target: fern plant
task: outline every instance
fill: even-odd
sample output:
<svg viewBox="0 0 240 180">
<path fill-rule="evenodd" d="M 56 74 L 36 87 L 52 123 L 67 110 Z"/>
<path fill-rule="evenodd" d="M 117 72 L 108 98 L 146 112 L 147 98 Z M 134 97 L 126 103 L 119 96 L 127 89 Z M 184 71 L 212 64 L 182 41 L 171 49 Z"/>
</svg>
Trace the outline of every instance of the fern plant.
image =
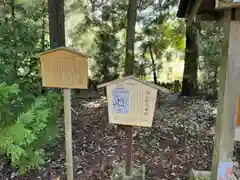
<svg viewBox="0 0 240 180">
<path fill-rule="evenodd" d="M 11 165 L 16 168 L 19 168 L 21 174 L 24 174 L 27 170 L 40 167 L 44 162 L 44 147 L 48 144 L 52 143 L 58 136 L 57 126 L 56 122 L 60 112 L 60 108 L 58 108 L 60 104 L 60 97 L 58 94 L 51 92 L 44 96 L 39 97 L 29 106 L 25 104 L 23 99 L 19 98 L 21 92 L 16 84 L 12 85 L 8 85 L 4 83 L 0 85 L 0 149 L 0 153 L 5 154 L 11 161 Z M 21 112 L 18 110 L 21 109 Z"/>
</svg>

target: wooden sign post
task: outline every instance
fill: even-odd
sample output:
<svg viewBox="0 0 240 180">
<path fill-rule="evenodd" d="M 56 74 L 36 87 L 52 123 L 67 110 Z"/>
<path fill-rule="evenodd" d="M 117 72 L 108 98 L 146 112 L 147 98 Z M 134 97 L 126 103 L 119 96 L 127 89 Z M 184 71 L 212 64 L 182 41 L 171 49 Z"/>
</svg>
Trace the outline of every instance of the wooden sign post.
<svg viewBox="0 0 240 180">
<path fill-rule="evenodd" d="M 65 130 L 66 152 L 66 156 L 67 178 L 69 180 L 73 180 L 74 175 L 73 170 L 73 166 L 72 143 L 72 133 L 71 110 L 71 90 L 69 90 L 73 88 L 80 89 L 87 89 L 88 85 L 88 65 L 87 58 L 88 56 L 82 53 L 77 52 L 64 47 L 61 47 L 56 49 L 50 50 L 40 54 L 41 67 L 42 81 L 43 87 L 64 88 L 64 116 Z"/>
<path fill-rule="evenodd" d="M 240 62 L 239 60 L 240 52 L 238 47 L 240 46 L 240 8 L 239 3 L 225 3 L 221 0 L 222 4 L 221 5 L 228 8 L 224 10 L 223 24 L 224 30 L 224 42 L 222 50 L 223 54 L 223 58 L 220 65 L 220 87 L 217 119 L 216 128 L 216 135 L 213 158 L 212 168 L 211 179 L 214 180 L 226 177 L 230 178 L 232 175 L 233 162 L 232 162 L 234 146 L 236 125 L 238 109 L 238 102 L 240 83 L 239 79 L 240 75 Z M 234 7 L 238 7 L 234 10 L 232 8 Z"/>
<path fill-rule="evenodd" d="M 136 77 L 131 75 L 132 76 L 127 76 L 122 78 L 99 85 L 98 84 L 98 88 L 105 87 L 107 88 L 108 109 L 109 121 L 110 123 L 115 124 L 122 125 L 126 126 L 128 133 L 128 145 L 126 167 L 126 175 L 131 177 L 132 173 L 132 143 L 133 139 L 132 134 L 132 127 L 134 126 L 151 127 L 152 125 L 153 117 L 154 113 L 157 94 L 157 90 L 167 93 L 170 93 L 167 89 L 148 82 L 142 80 Z"/>
<path fill-rule="evenodd" d="M 240 60 L 239 62 L 240 53 L 239 49 L 240 45 L 240 0 L 210 0 L 206 1 L 202 0 L 189 1 L 181 0 L 178 12 L 178 17 L 187 17 L 192 14 L 194 16 L 198 15 L 200 19 L 211 20 L 217 20 L 223 22 L 224 36 L 222 51 L 222 59 L 219 59 L 220 63 L 219 85 L 218 102 L 216 125 L 216 131 L 214 148 L 212 166 L 211 172 L 210 172 L 204 177 L 200 172 L 190 177 L 190 179 L 201 179 L 201 175 L 203 179 L 219 180 L 221 179 L 228 180 L 234 177 L 232 172 L 233 164 L 233 155 L 238 109 L 238 103 L 240 84 L 239 77 L 240 79 Z"/>
</svg>

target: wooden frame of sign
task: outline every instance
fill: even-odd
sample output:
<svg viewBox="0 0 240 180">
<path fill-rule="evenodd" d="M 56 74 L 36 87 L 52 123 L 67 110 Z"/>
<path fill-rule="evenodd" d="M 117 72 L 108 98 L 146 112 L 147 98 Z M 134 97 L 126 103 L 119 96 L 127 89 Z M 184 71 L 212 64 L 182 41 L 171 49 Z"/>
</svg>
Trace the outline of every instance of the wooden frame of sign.
<svg viewBox="0 0 240 180">
<path fill-rule="evenodd" d="M 120 79 L 114 80 L 97 86 L 98 88 L 107 87 L 108 111 L 109 119 L 109 123 L 121 125 L 125 126 L 128 130 L 128 147 L 127 152 L 126 173 L 127 177 L 132 175 L 132 138 L 133 140 L 132 131 L 132 126 L 152 127 L 154 111 L 155 111 L 155 106 L 157 95 L 157 90 L 161 91 L 165 93 L 169 93 L 169 90 L 163 87 L 142 80 L 132 75 L 126 76 Z"/>
<path fill-rule="evenodd" d="M 234 8 L 239 8 L 240 6 L 240 0 L 217 0 L 215 1 L 216 9 Z"/>
<path fill-rule="evenodd" d="M 155 104 L 157 95 L 157 90 L 167 93 L 170 93 L 167 89 L 162 87 L 142 80 L 136 77 L 131 75 L 132 76 L 127 76 L 123 78 L 112 81 L 99 85 L 98 84 L 98 88 L 105 87 L 106 85 L 107 91 L 108 107 L 109 123 L 116 124 L 135 126 L 151 127 L 152 125 L 153 116 L 155 108 Z"/>
<path fill-rule="evenodd" d="M 68 88 L 84 89 L 86 89 L 88 82 L 88 64 L 87 60 L 88 56 L 87 55 L 64 47 L 60 47 L 60 48 L 53 49 L 40 54 L 41 65 L 42 83 L 44 87 Z"/>
<path fill-rule="evenodd" d="M 87 55 L 70 49 L 65 47 L 61 47 L 44 52 L 40 54 L 41 67 L 42 83 L 44 87 L 64 88 L 64 115 L 65 131 L 66 153 L 67 180 L 73 180 L 74 177 L 73 172 L 73 166 L 72 143 L 72 133 L 71 110 L 71 93 L 70 88 L 83 89 L 88 89 L 88 66 Z"/>
</svg>

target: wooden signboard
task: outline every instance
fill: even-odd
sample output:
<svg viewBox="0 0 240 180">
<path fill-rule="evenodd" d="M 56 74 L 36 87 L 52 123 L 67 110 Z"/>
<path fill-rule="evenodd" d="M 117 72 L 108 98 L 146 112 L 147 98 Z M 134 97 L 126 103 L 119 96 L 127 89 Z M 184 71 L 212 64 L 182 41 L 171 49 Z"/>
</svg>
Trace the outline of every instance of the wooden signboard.
<svg viewBox="0 0 240 180">
<path fill-rule="evenodd" d="M 108 100 L 109 123 L 117 124 L 137 126 L 143 126 L 150 127 L 152 126 L 153 114 L 155 109 L 155 105 L 157 94 L 157 89 L 155 89 L 132 79 L 130 79 L 123 82 L 116 84 L 109 85 L 107 88 Z"/>
<path fill-rule="evenodd" d="M 139 126 L 150 127 L 152 126 L 153 116 L 155 110 L 155 106 L 157 94 L 157 90 L 159 89 L 166 92 L 170 92 L 164 88 L 151 83 L 147 83 L 147 82 L 137 78 L 133 76 L 128 76 L 123 78 L 100 85 L 97 87 L 102 87 L 106 86 L 107 90 L 109 121 L 110 123 L 124 125 Z"/>
<path fill-rule="evenodd" d="M 88 65 L 87 58 L 88 56 L 79 52 L 74 51 L 64 47 L 59 47 L 61 48 L 54 49 L 40 54 L 41 67 L 42 81 L 43 86 L 46 87 L 64 88 L 64 119 L 66 151 L 66 156 L 67 180 L 73 180 L 74 178 L 73 162 L 72 145 L 72 133 L 71 110 L 71 89 L 75 88 L 78 89 L 88 89 Z"/>
<path fill-rule="evenodd" d="M 216 2 L 216 9 L 232 8 L 240 7 L 240 0 L 218 0 L 214 1 Z"/>
<path fill-rule="evenodd" d="M 48 87 L 65 88 L 86 89 L 88 86 L 88 68 L 87 55 L 77 52 L 76 52 L 64 47 L 65 48 L 59 48 L 45 52 L 41 54 L 40 53 L 41 66 L 42 80 L 43 86 Z"/>
<path fill-rule="evenodd" d="M 132 173 L 132 153 L 133 131 L 132 132 L 133 126 L 137 126 L 150 127 L 152 126 L 154 112 L 155 110 L 155 106 L 157 95 L 157 89 L 166 93 L 169 93 L 169 90 L 160 86 L 150 83 L 149 83 L 131 75 L 132 76 L 127 76 L 123 78 L 112 81 L 99 85 L 98 84 L 98 88 L 105 87 L 106 85 L 107 91 L 108 106 L 109 122 L 111 123 L 125 126 L 127 131 L 128 137 L 126 156 L 127 156 L 126 161 L 126 175 L 131 177 Z"/>
<path fill-rule="evenodd" d="M 132 153 L 133 131 L 132 132 L 133 126 L 137 126 L 150 127 L 152 126 L 154 112 L 155 110 L 155 106 L 157 95 L 157 91 L 159 90 L 166 93 L 169 93 L 169 90 L 160 86 L 144 81 L 132 75 L 130 76 L 126 76 L 123 78 L 112 81 L 99 85 L 98 84 L 98 88 L 105 87 L 107 88 L 108 110 L 109 118 L 109 122 L 111 123 L 125 126 L 128 136 L 126 156 L 127 156 L 126 161 L 126 175 L 131 177 L 132 173 Z"/>
</svg>

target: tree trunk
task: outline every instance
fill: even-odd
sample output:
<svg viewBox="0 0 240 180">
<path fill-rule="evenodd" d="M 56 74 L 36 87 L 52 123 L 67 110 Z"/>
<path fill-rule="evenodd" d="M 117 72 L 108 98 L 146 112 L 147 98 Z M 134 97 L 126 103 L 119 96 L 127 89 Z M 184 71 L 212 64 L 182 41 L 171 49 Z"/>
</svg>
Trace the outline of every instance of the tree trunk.
<svg viewBox="0 0 240 180">
<path fill-rule="evenodd" d="M 217 87 L 218 89 L 218 82 L 217 84 L 218 76 L 218 69 L 217 67 L 212 70 L 214 74 L 214 76 L 210 78 L 212 79 L 207 81 L 209 82 L 210 80 L 209 87 L 210 91 L 211 90 L 209 94 L 208 92 L 208 99 L 216 99 L 218 94 Z"/>
<path fill-rule="evenodd" d="M 125 73 L 124 75 L 130 75 L 134 73 L 134 53 L 135 33 L 135 28 L 137 13 L 137 0 L 129 0 L 129 4 L 127 14 L 127 21 L 126 40 L 126 46 Z M 125 126 L 124 128 L 126 132 L 127 136 L 128 136 L 127 145 L 128 146 L 126 154 L 127 158 L 126 165 L 126 174 L 127 176 L 131 176 L 132 174 L 132 152 L 133 130 L 132 126 Z M 123 129 L 123 127 L 122 126 L 118 126 L 118 130 Z M 118 137 L 118 141 L 122 139 Z"/>
<path fill-rule="evenodd" d="M 19 63 L 17 59 L 16 58 L 13 62 L 13 67 L 12 71 L 13 70 L 12 74 L 11 83 L 16 83 L 18 80 L 18 65 Z M 15 0 L 11 0 L 10 7 L 11 5 L 11 20 L 12 26 L 11 30 L 14 34 L 15 30 L 15 26 L 16 28 L 15 23 Z M 16 35 L 13 36 L 15 40 L 13 42 L 13 47 L 17 47 L 16 40 L 17 36 L 16 38 Z M 12 52 L 12 55 L 15 56 L 16 54 L 16 49 L 14 48 Z"/>
<path fill-rule="evenodd" d="M 129 4 L 127 14 L 127 21 L 126 46 L 126 51 L 125 68 L 125 75 L 129 75 L 133 74 L 134 64 L 134 52 L 135 34 L 135 28 L 137 13 L 137 0 L 129 0 Z"/>
<path fill-rule="evenodd" d="M 53 49 L 58 47 L 65 46 L 65 24 L 64 5 L 64 0 L 48 0 L 48 9 L 49 25 L 50 43 L 50 48 Z M 59 89 L 54 90 L 59 93 L 60 89 Z M 46 89 L 53 90 L 52 88 L 48 88 Z"/>
<path fill-rule="evenodd" d="M 182 89 L 181 96 L 195 96 L 197 93 L 197 79 L 198 61 L 198 57 L 199 53 L 198 46 L 198 36 L 200 24 L 198 23 L 193 23 L 192 25 L 188 25 L 186 31 L 186 40 L 185 59 L 184 73 L 183 76 Z"/>
<path fill-rule="evenodd" d="M 50 45 L 51 49 L 54 48 L 62 46 L 65 46 L 65 28 L 64 24 L 65 20 L 64 11 L 64 0 L 57 0 L 59 1 L 53 0 L 48 0 L 48 5 L 49 23 L 50 42 Z"/>
<path fill-rule="evenodd" d="M 45 0 L 43 0 L 42 3 L 42 11 L 43 15 L 42 20 L 42 32 L 41 43 L 42 51 L 46 50 L 45 49 L 45 33 L 46 21 L 45 17 L 46 19 L 45 12 L 46 12 L 45 9 L 46 11 L 45 4 Z"/>
<path fill-rule="evenodd" d="M 12 21 L 14 24 L 15 18 L 15 1 L 13 0 L 11 2 L 11 11 Z"/>
<path fill-rule="evenodd" d="M 156 72 L 156 67 L 155 60 L 153 56 L 151 45 L 149 42 L 149 50 L 151 58 L 152 64 L 153 79 L 154 83 L 157 84 L 158 84 L 158 82 Z"/>
</svg>

